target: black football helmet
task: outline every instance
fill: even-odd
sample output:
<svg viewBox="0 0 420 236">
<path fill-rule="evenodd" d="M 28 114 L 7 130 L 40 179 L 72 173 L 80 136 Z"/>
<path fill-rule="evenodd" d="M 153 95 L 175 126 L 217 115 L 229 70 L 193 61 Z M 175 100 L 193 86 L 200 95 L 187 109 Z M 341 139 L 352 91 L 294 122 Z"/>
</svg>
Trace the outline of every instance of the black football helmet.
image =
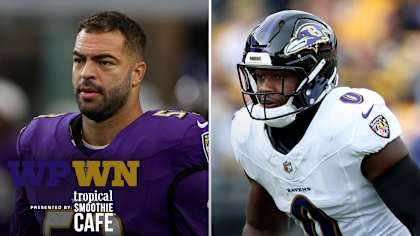
<svg viewBox="0 0 420 236">
<path fill-rule="evenodd" d="M 286 10 L 271 15 L 253 29 L 247 39 L 241 63 L 237 64 L 238 75 L 240 82 L 242 95 L 247 109 L 251 117 L 258 120 L 265 120 L 268 125 L 279 127 L 283 127 L 291 123 L 295 118 L 296 114 L 320 102 L 331 89 L 337 85 L 338 79 L 336 67 L 337 63 L 336 58 L 337 40 L 331 27 L 318 17 L 304 11 Z M 299 81 L 295 91 L 287 94 L 278 93 L 288 97 L 287 103 L 279 107 L 273 108 L 266 108 L 261 105 L 261 99 L 265 99 L 268 95 L 277 93 L 268 92 L 258 92 L 256 87 L 255 74 L 256 69 L 290 70 L 297 74 Z M 246 96 L 250 96 L 250 103 L 247 102 Z"/>
</svg>

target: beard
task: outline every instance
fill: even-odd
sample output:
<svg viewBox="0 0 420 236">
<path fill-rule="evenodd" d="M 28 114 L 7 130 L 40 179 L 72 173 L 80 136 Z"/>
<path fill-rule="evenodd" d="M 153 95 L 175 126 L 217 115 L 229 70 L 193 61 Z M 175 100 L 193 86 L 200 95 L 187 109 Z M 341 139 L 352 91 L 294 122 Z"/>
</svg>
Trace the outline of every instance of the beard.
<svg viewBox="0 0 420 236">
<path fill-rule="evenodd" d="M 115 86 L 109 89 L 108 91 L 99 86 L 95 84 L 90 80 L 84 80 L 80 85 L 80 86 L 93 89 L 102 95 L 102 100 L 89 102 L 84 101 L 79 97 L 80 91 L 77 89 L 75 94 L 77 103 L 80 111 L 83 115 L 92 120 L 99 123 L 104 121 L 108 119 L 117 113 L 127 102 L 130 89 L 130 84 L 131 78 L 129 75 L 128 78 L 123 79 L 121 84 Z"/>
</svg>

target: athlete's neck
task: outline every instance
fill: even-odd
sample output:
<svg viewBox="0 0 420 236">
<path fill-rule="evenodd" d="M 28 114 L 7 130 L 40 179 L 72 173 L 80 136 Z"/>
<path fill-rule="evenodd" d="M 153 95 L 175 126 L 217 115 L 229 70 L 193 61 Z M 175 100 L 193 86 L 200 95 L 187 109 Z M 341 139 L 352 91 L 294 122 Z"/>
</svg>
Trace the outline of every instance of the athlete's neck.
<svg viewBox="0 0 420 236">
<path fill-rule="evenodd" d="M 267 133 L 272 145 L 276 150 L 285 155 L 291 151 L 300 141 L 306 132 L 306 131 L 315 115 L 321 103 L 320 103 L 298 114 L 296 119 L 294 122 L 283 128 L 274 128 L 266 126 Z"/>
<path fill-rule="evenodd" d="M 144 113 L 139 105 L 135 106 L 123 106 L 116 114 L 104 121 L 100 122 L 94 121 L 83 115 L 82 118 L 82 136 L 85 141 L 91 145 L 100 146 L 110 144 L 117 134 Z"/>
</svg>

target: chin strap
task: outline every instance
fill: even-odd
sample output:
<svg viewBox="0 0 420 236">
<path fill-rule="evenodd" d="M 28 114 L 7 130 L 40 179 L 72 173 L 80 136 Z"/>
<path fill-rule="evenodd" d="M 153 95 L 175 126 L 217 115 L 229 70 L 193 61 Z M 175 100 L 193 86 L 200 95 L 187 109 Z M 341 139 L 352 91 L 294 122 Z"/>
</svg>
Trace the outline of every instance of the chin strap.
<svg viewBox="0 0 420 236">
<path fill-rule="evenodd" d="M 252 118 L 260 120 L 264 120 L 265 124 L 271 127 L 280 128 L 287 126 L 295 120 L 296 116 L 295 112 L 297 110 L 293 104 L 293 97 L 288 99 L 287 103 L 281 106 L 273 108 L 266 108 L 259 104 L 253 105 L 250 111 Z"/>
</svg>

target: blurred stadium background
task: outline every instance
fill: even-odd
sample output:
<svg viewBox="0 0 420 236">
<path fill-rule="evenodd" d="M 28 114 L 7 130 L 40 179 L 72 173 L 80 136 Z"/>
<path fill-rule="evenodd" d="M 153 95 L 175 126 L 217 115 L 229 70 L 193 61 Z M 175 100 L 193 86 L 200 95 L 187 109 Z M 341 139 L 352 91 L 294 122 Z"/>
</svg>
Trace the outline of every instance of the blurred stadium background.
<svg viewBox="0 0 420 236">
<path fill-rule="evenodd" d="M 363 87 L 375 90 L 384 97 L 388 105 L 395 112 L 403 127 L 403 138 L 410 148 L 412 156 L 420 165 L 420 56 L 420 2 L 415 0 L 225 0 L 212 0 L 212 66 L 211 131 L 212 169 L 212 213 L 213 235 L 239 235 L 244 223 L 245 204 L 247 199 L 248 189 L 247 181 L 240 167 L 234 159 L 230 145 L 230 124 L 233 113 L 243 105 L 236 70 L 236 63 L 240 62 L 246 38 L 254 26 L 268 15 L 284 9 L 297 9 L 307 11 L 324 18 L 334 29 L 338 38 L 338 56 L 340 80 L 340 86 Z M 297 231 L 287 235 L 303 235 Z"/>
<path fill-rule="evenodd" d="M 148 70 L 141 89 L 142 106 L 144 110 L 160 108 L 169 109 L 180 109 L 197 112 L 207 117 L 208 111 L 208 0 L 144 0 L 140 1 L 132 0 L 107 1 L 95 0 L 86 1 L 80 0 L 66 1 L 44 0 L 30 0 L 24 1 L 2 0 L 0 4 L 0 172 L 0 232 L 7 235 L 8 222 L 13 205 L 12 182 L 5 169 L 6 161 L 15 158 L 14 149 L 14 138 L 18 130 L 33 117 L 42 114 L 78 111 L 73 95 L 71 82 L 72 54 L 78 23 L 82 18 L 99 11 L 108 10 L 121 11 L 139 22 L 146 32 L 147 38 L 146 60 L 148 64 Z"/>
</svg>

